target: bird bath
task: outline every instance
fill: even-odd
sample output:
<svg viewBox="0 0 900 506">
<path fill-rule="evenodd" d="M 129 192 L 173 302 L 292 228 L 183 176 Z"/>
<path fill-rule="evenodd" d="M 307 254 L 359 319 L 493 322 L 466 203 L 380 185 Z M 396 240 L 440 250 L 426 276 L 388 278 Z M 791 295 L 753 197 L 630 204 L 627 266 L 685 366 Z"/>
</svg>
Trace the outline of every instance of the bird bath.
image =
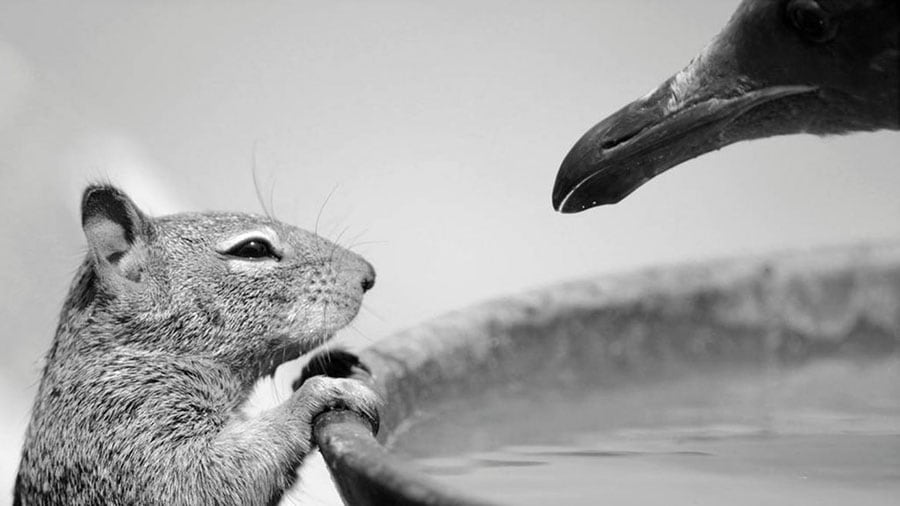
<svg viewBox="0 0 900 506">
<path fill-rule="evenodd" d="M 565 284 L 479 305 L 384 340 L 359 353 L 386 401 L 377 441 L 363 422 L 350 412 L 327 413 L 316 421 L 316 439 L 347 504 L 668 504 L 891 504 L 900 493 L 900 246 L 826 250 L 807 254 L 659 269 Z"/>
</svg>

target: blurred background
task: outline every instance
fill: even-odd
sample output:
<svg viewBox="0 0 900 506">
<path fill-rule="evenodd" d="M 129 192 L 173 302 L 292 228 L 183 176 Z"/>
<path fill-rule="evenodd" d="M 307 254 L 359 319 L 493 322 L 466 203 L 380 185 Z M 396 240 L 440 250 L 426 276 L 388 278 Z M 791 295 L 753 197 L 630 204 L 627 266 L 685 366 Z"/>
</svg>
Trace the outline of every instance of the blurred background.
<svg viewBox="0 0 900 506">
<path fill-rule="evenodd" d="M 550 206 L 550 191 L 562 156 L 587 128 L 683 67 L 725 23 L 738 1 L 705 0 L 403 1 L 61 2 L 5 0 L 0 4 L 0 231 L 0 322 L 0 399 L 5 407 L 0 414 L 0 504 L 10 495 L 28 414 L 62 299 L 85 248 L 77 208 L 84 184 L 107 179 L 123 187 L 149 214 L 218 209 L 262 212 L 262 203 L 290 223 L 317 230 L 364 255 L 378 270 L 378 281 L 356 323 L 338 338 L 349 346 L 361 346 L 439 314 L 496 296 L 575 278 L 653 265 L 900 238 L 900 147 L 895 134 L 881 133 L 822 139 L 805 136 L 743 143 L 696 159 L 653 180 L 619 205 L 572 215 L 557 215 Z M 263 201 L 254 190 L 254 169 Z"/>
</svg>

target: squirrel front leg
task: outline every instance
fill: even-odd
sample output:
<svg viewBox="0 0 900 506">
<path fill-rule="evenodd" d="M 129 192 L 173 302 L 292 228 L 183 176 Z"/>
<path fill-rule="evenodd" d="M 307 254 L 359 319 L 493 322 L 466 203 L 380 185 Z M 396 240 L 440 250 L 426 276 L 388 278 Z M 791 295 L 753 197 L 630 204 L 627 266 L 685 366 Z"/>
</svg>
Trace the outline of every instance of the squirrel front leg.
<svg viewBox="0 0 900 506">
<path fill-rule="evenodd" d="M 379 396 L 361 381 L 351 379 L 317 376 L 307 379 L 288 401 L 253 418 L 229 422 L 202 452 L 187 451 L 184 457 L 196 459 L 192 462 L 184 461 L 178 467 L 186 471 L 184 475 L 172 477 L 186 487 L 176 493 L 170 482 L 167 487 L 173 494 L 160 502 L 170 504 L 272 504 L 295 480 L 295 470 L 312 448 L 312 424 L 315 417 L 324 412 L 337 409 L 348 409 L 358 413 L 370 421 L 373 427 L 378 427 Z M 198 454 L 206 457 L 195 458 Z"/>
</svg>

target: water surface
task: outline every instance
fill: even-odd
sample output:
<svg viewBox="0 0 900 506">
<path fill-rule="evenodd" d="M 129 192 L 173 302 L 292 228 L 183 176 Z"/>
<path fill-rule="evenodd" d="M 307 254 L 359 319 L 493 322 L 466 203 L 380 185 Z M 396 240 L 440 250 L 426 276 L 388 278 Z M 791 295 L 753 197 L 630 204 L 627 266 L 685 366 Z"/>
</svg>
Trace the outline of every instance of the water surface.
<svg viewBox="0 0 900 506">
<path fill-rule="evenodd" d="M 446 403 L 422 413 L 392 443 L 394 451 L 412 459 L 419 469 L 457 490 L 505 504 L 726 505 L 891 505 L 900 498 L 900 359 L 874 362 L 824 362 L 789 370 L 774 368 L 736 373 L 719 372 L 690 378 L 577 391 L 539 390 L 535 386 L 488 389 L 480 399 Z"/>
</svg>

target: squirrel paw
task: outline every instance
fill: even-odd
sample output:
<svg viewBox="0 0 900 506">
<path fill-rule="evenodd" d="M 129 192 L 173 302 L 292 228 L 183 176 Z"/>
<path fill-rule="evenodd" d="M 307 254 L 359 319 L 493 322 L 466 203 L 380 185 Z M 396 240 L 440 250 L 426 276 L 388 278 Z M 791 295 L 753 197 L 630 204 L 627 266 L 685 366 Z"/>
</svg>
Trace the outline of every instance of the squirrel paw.
<svg viewBox="0 0 900 506">
<path fill-rule="evenodd" d="M 293 390 L 299 389 L 303 383 L 311 377 L 319 375 L 323 375 L 335 378 L 353 378 L 363 380 L 368 378 L 370 371 L 366 365 L 360 361 L 357 355 L 342 349 L 331 349 L 317 354 L 310 359 L 304 367 L 299 378 L 292 383 Z"/>
<path fill-rule="evenodd" d="M 373 434 L 377 434 L 380 422 L 378 411 L 381 400 L 378 394 L 363 382 L 355 379 L 335 378 L 318 375 L 307 378 L 293 395 L 303 408 L 310 421 L 322 413 L 337 410 L 350 410 L 360 415 L 369 422 L 373 430 Z"/>
</svg>

